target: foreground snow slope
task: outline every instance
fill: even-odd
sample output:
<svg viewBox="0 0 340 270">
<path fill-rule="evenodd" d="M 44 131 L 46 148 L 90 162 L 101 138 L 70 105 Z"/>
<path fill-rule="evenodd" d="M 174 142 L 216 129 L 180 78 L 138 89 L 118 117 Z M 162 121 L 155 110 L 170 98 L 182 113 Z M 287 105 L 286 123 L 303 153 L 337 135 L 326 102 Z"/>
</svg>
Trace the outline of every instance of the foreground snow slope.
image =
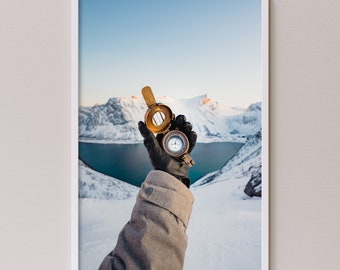
<svg viewBox="0 0 340 270">
<path fill-rule="evenodd" d="M 78 161 L 79 167 L 79 198 L 109 199 L 126 199 L 130 197 L 135 197 L 139 189 L 136 187 L 120 180 L 110 177 L 106 175 L 93 170 L 84 163 L 84 162 L 80 160 Z"/>
<path fill-rule="evenodd" d="M 184 269 L 188 270 L 195 269 L 221 269 L 236 270 L 248 269 L 257 270 L 261 269 L 261 199 L 244 196 L 243 189 L 249 178 L 224 181 L 192 189 L 195 199 L 194 206 L 188 229 L 188 236 L 189 242 L 186 256 Z M 100 200 L 91 198 L 80 199 L 80 251 L 80 270 L 89 270 L 97 269 L 101 261 L 112 249 L 116 242 L 120 230 L 129 219 L 135 200 L 135 196 L 125 199 Z"/>
<path fill-rule="evenodd" d="M 247 178 L 232 180 L 211 184 L 192 191 L 195 197 L 194 207 L 188 230 L 188 235 L 189 243 L 186 255 L 185 265 L 184 269 L 188 269 L 192 270 L 196 269 L 231 270 L 245 270 L 249 269 L 256 270 L 261 270 L 261 199 L 257 198 L 250 198 L 243 194 L 244 187 L 247 182 Z"/>
</svg>

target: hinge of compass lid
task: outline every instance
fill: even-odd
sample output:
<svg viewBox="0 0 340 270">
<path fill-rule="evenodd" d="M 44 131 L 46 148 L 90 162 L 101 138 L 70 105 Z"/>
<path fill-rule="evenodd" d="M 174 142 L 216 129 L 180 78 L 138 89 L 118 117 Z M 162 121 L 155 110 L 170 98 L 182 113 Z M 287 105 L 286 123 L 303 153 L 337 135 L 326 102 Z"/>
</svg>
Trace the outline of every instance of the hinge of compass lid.
<svg viewBox="0 0 340 270">
<path fill-rule="evenodd" d="M 190 167 L 192 167 L 195 163 L 195 162 L 188 153 L 187 153 L 183 155 L 182 158 L 186 164 Z"/>
</svg>

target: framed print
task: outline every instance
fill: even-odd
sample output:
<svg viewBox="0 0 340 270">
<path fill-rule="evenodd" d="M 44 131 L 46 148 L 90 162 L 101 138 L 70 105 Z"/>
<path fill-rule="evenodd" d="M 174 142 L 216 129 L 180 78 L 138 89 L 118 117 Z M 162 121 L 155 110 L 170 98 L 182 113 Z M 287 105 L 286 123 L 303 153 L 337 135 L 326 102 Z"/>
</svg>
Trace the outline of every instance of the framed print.
<svg viewBox="0 0 340 270">
<path fill-rule="evenodd" d="M 183 269 L 268 269 L 268 44 L 268 0 L 187 1 L 116 1 L 73 0 L 75 21 L 72 39 L 76 45 L 73 54 L 74 66 L 73 79 L 75 91 L 73 96 L 75 132 L 73 190 L 73 268 L 83 270 L 97 269 L 122 239 L 127 224 L 134 224 L 136 212 L 131 216 L 143 193 L 143 184 L 152 172 L 156 170 L 184 182 L 183 186 L 194 200 L 187 222 L 183 222 L 187 246 L 184 253 Z M 124 249 L 130 259 L 119 258 L 122 264 L 130 265 L 125 260 L 135 260 L 134 264 L 145 270 L 141 260 L 152 264 L 155 253 L 163 254 L 163 250 L 157 248 L 157 230 L 153 229 L 146 239 L 153 239 L 143 249 L 137 244 Z M 172 209 L 166 208 L 169 192 L 163 187 L 163 196 L 159 204 L 172 215 L 181 220 Z M 160 123 L 170 124 L 159 132 L 154 132 L 150 125 L 160 126 L 156 117 L 160 117 Z M 190 129 L 187 133 L 177 121 L 179 115 L 185 115 L 182 119 Z M 151 215 L 146 207 L 141 210 L 145 224 Z M 180 199 L 174 207 L 185 209 Z M 174 260 L 174 255 L 163 259 L 165 263 Z M 148 254 L 138 260 L 134 254 Z M 137 235 L 150 233 L 142 228 Z M 150 140 L 157 151 L 150 150 Z M 169 233 L 169 239 L 180 236 Z M 111 255 L 109 264 L 118 256 Z M 148 189 L 149 195 L 158 189 Z M 179 149 L 184 150 L 177 155 L 173 154 Z M 148 115 L 157 106 L 158 111 Z M 175 247 L 169 244 L 167 251 Z M 198 138 L 192 139 L 193 131 Z"/>
</svg>

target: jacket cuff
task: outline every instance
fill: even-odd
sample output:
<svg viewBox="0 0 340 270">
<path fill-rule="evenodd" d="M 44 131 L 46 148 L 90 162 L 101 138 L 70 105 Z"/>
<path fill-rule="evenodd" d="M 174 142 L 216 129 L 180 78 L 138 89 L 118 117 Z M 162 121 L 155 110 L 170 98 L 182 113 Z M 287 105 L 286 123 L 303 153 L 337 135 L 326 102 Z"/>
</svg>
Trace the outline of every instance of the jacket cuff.
<svg viewBox="0 0 340 270">
<path fill-rule="evenodd" d="M 187 227 L 190 217 L 194 200 L 192 192 L 175 177 L 165 172 L 157 170 L 152 170 L 147 176 L 141 187 L 139 194 L 140 197 L 169 211 L 172 213 L 182 221 L 185 227 Z"/>
</svg>

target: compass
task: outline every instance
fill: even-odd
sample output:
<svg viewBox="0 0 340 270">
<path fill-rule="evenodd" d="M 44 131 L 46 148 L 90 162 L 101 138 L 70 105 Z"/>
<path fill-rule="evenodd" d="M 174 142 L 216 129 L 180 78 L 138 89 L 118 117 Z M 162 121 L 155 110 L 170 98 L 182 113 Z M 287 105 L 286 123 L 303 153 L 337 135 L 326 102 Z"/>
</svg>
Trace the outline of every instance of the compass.
<svg viewBox="0 0 340 270">
<path fill-rule="evenodd" d="M 189 143 L 188 139 L 183 132 L 182 132 L 178 130 L 172 130 L 167 133 L 163 138 L 162 142 L 163 148 L 170 156 L 175 157 L 180 157 L 184 155 L 188 151 L 189 147 Z"/>
<path fill-rule="evenodd" d="M 186 135 L 182 132 L 178 130 L 173 130 L 169 131 L 171 123 L 175 116 L 169 107 L 161 103 L 157 103 L 150 87 L 147 86 L 142 89 L 142 94 L 148 108 L 145 114 L 145 122 L 148 129 L 154 133 L 159 134 L 164 134 L 164 137 L 162 139 L 162 146 L 165 152 L 172 157 L 181 159 L 190 167 L 194 165 L 194 161 L 193 160 L 188 153 L 189 147 L 189 141 Z"/>
</svg>

